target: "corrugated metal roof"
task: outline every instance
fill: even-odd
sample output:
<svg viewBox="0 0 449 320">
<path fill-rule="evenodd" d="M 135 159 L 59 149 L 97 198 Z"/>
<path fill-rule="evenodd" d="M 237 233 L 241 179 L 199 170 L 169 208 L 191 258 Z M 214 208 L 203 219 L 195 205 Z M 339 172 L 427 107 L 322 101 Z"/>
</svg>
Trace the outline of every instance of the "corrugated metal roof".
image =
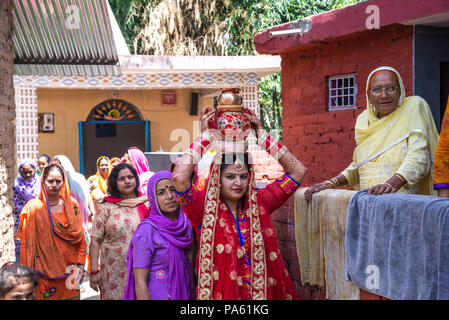
<svg viewBox="0 0 449 320">
<path fill-rule="evenodd" d="M 112 34 L 107 0 L 13 0 L 13 14 L 14 18 L 13 27 L 13 43 L 15 56 L 14 61 L 15 75 L 86 75 L 90 76 L 105 75 L 119 75 L 118 57 Z"/>
</svg>

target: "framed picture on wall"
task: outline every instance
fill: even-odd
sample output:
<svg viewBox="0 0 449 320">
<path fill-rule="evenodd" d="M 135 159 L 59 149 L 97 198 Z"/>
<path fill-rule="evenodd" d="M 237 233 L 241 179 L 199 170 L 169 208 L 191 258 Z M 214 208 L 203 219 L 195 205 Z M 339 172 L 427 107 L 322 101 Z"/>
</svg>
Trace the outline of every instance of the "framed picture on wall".
<svg viewBox="0 0 449 320">
<path fill-rule="evenodd" d="M 171 91 L 169 92 L 162 92 L 162 104 L 165 106 L 176 106 L 176 92 Z"/>
<path fill-rule="evenodd" d="M 43 133 L 54 132 L 54 113 L 38 113 L 38 131 L 39 133 Z"/>
</svg>

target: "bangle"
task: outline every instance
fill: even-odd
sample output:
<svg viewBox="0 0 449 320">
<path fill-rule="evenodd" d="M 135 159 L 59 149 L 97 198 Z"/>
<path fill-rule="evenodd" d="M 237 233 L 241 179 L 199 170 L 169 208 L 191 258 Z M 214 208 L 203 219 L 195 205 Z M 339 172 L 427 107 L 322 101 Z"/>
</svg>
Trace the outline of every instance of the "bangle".
<svg viewBox="0 0 449 320">
<path fill-rule="evenodd" d="M 264 131 L 260 136 L 257 143 L 261 147 L 269 153 L 275 160 L 279 160 L 288 150 L 287 148 L 276 139 Z"/>
<path fill-rule="evenodd" d="M 212 139 L 213 141 L 213 137 L 209 132 L 205 131 L 190 145 L 190 146 L 188 150 L 184 153 L 189 155 L 194 159 L 195 163 L 198 163 L 211 145 Z"/>
<path fill-rule="evenodd" d="M 324 183 L 328 183 L 331 184 L 332 188 L 336 188 L 335 187 L 332 181 L 331 180 L 328 180 L 324 181 Z"/>
<path fill-rule="evenodd" d="M 268 134 L 265 130 L 261 129 L 259 130 L 258 131 L 258 139 L 257 144 L 260 146 L 265 142 L 268 136 Z"/>
<path fill-rule="evenodd" d="M 330 183 L 332 186 L 332 188 L 336 188 L 340 186 L 340 184 L 337 178 L 332 178 L 331 180 L 327 180 L 324 182 Z"/>
<path fill-rule="evenodd" d="M 94 271 L 90 271 L 90 275 L 93 275 L 98 273 L 101 271 L 98 269 Z"/>
<path fill-rule="evenodd" d="M 332 188 L 336 188 L 340 186 L 340 182 L 338 182 L 337 178 L 332 178 L 332 179 L 324 181 L 325 182 L 329 182 L 332 186 Z"/>
<path fill-rule="evenodd" d="M 391 189 L 395 189 L 390 183 L 387 182 L 383 184 L 386 185 L 390 187 Z"/>
<path fill-rule="evenodd" d="M 408 183 L 404 177 L 398 173 L 396 173 L 392 176 L 396 176 L 399 180 L 400 179 L 402 183 L 402 185 L 404 185 Z"/>
<path fill-rule="evenodd" d="M 340 186 L 340 183 L 337 178 L 332 178 L 331 181 L 331 183 L 332 181 L 335 188 Z"/>
</svg>

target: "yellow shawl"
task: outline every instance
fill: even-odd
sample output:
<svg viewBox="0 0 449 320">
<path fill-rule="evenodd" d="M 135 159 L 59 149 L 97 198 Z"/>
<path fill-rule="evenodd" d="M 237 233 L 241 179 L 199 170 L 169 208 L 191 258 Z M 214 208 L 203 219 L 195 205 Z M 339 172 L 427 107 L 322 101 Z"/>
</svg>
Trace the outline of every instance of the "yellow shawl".
<svg viewBox="0 0 449 320">
<path fill-rule="evenodd" d="M 99 169 L 99 165 L 100 161 L 104 158 L 108 160 L 109 165 L 108 176 L 111 170 L 110 167 L 110 162 L 109 158 L 105 156 L 102 156 L 98 158 L 96 164 L 97 170 L 94 176 L 91 177 L 91 180 L 97 182 L 103 194 L 106 194 L 107 188 L 107 183 L 106 181 L 102 176 Z"/>
<path fill-rule="evenodd" d="M 429 156 L 432 163 L 438 141 L 438 134 L 431 111 L 426 101 L 418 96 L 405 97 L 405 91 L 401 76 L 396 70 L 390 67 L 381 67 L 372 71 L 367 79 L 366 88 L 367 109 L 358 116 L 355 127 L 355 133 L 356 147 L 353 154 L 353 159 L 354 165 L 348 170 L 356 169 L 375 158 L 398 143 L 409 137 L 410 135 L 417 134 L 423 135 L 427 139 L 429 147 Z M 373 74 L 380 70 L 389 70 L 394 72 L 398 77 L 401 93 L 398 108 L 388 115 L 379 119 L 375 107 L 371 105 L 368 94 L 368 89 L 370 80 Z M 433 189 L 432 184 L 432 174 L 430 171 L 426 176 L 419 184 L 419 189 L 421 194 L 431 194 Z"/>
</svg>

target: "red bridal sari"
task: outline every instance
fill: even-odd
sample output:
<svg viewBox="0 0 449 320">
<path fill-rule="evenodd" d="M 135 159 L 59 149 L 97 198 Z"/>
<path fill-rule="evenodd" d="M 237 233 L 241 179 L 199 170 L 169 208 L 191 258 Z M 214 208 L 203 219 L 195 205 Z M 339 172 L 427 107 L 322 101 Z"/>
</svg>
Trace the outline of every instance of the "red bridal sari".
<svg viewBox="0 0 449 320">
<path fill-rule="evenodd" d="M 270 215 L 275 210 L 285 203 L 300 185 L 286 174 L 276 181 L 257 191 L 255 186 L 253 165 L 250 169 L 250 181 L 249 188 L 238 214 L 237 222 L 227 205 L 220 196 L 220 174 L 218 161 L 214 160 L 211 169 L 211 174 L 206 191 L 200 191 L 193 184 L 184 194 L 177 194 L 178 202 L 197 232 L 199 247 L 197 263 L 198 278 L 197 293 L 197 299 L 204 300 L 265 300 L 283 300 L 298 299 L 297 292 L 285 266 L 279 249 Z"/>
</svg>

